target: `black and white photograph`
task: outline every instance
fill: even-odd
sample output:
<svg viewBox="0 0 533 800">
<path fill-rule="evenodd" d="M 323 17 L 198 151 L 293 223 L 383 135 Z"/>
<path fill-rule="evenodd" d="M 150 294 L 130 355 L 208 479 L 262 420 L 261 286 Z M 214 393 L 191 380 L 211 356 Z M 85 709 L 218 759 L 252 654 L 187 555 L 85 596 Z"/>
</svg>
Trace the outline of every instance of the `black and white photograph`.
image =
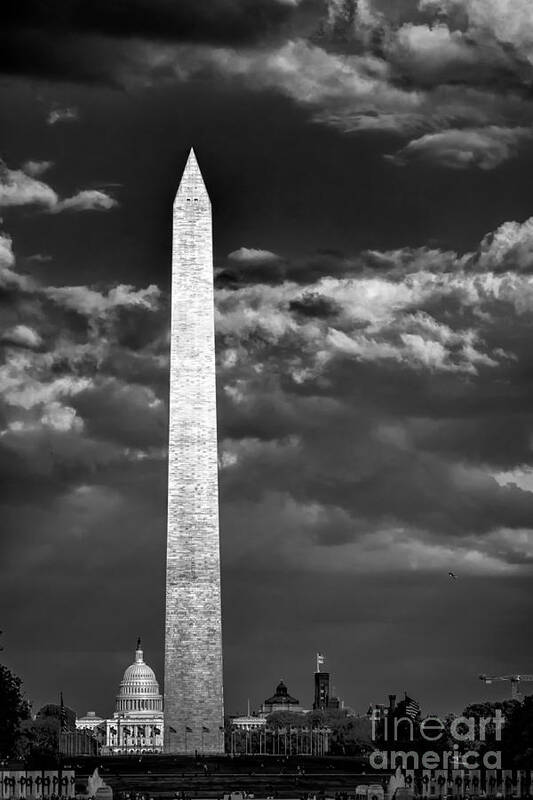
<svg viewBox="0 0 533 800">
<path fill-rule="evenodd" d="M 533 800 L 533 0 L 4 0 L 0 5 L 0 800 Z"/>
</svg>

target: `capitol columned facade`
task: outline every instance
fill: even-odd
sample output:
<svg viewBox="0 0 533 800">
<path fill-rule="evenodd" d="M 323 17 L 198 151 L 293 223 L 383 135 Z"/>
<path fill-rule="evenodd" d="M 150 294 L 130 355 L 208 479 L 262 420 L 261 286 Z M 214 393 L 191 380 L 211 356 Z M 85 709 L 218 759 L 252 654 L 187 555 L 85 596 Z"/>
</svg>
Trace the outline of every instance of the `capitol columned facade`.
<svg viewBox="0 0 533 800">
<path fill-rule="evenodd" d="M 155 674 L 151 668 L 144 661 L 140 640 L 137 644 L 134 662 L 125 670 L 116 700 L 115 711 L 112 718 L 105 719 L 97 716 L 94 712 L 89 712 L 84 717 L 76 719 L 76 725 L 78 729 L 91 731 L 100 742 L 100 750 L 101 754 L 156 753 L 163 751 L 163 729 L 164 725 L 163 700 Z"/>
</svg>

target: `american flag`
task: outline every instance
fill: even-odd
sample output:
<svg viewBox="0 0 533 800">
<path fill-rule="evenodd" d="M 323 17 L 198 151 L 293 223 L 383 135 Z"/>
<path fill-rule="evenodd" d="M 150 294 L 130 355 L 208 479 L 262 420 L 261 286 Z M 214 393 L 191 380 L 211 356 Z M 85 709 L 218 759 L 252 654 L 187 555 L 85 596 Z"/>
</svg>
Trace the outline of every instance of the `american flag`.
<svg viewBox="0 0 533 800">
<path fill-rule="evenodd" d="M 64 703 L 63 697 L 63 693 L 61 691 L 60 696 L 60 728 L 61 732 L 66 732 L 68 729 L 67 715 Z"/>
<path fill-rule="evenodd" d="M 415 719 L 419 715 L 420 711 L 420 707 L 419 703 L 415 700 L 405 695 L 405 715 L 411 719 Z"/>
</svg>

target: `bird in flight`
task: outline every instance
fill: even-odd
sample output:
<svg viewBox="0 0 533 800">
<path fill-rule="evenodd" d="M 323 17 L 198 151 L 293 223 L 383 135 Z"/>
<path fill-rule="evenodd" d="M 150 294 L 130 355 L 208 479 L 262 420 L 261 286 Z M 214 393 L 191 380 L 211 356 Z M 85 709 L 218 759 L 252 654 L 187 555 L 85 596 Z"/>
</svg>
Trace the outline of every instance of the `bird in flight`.
<svg viewBox="0 0 533 800">
<path fill-rule="evenodd" d="M 449 577 L 454 580 L 457 580 L 457 575 L 451 571 L 449 571 L 448 574 Z"/>
</svg>

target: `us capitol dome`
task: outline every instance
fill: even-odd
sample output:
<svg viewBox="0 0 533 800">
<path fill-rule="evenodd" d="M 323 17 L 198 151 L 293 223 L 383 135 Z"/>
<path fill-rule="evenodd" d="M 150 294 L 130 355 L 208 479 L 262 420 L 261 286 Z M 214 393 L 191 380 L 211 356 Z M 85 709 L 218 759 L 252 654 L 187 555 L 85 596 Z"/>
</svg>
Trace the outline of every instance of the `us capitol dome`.
<svg viewBox="0 0 533 800">
<path fill-rule="evenodd" d="M 155 753 L 163 751 L 163 700 L 154 671 L 145 662 L 140 638 L 137 643 L 134 662 L 126 668 L 118 691 L 113 718 L 103 719 L 91 712 L 76 721 L 76 728 L 90 730 L 101 741 L 101 752 L 110 754 L 141 753 Z"/>
<path fill-rule="evenodd" d="M 140 714 L 147 715 L 163 711 L 163 701 L 155 674 L 151 668 L 144 662 L 140 639 L 137 644 L 134 663 L 127 667 L 120 685 L 116 701 L 115 717 L 132 713 L 136 716 Z"/>
</svg>

